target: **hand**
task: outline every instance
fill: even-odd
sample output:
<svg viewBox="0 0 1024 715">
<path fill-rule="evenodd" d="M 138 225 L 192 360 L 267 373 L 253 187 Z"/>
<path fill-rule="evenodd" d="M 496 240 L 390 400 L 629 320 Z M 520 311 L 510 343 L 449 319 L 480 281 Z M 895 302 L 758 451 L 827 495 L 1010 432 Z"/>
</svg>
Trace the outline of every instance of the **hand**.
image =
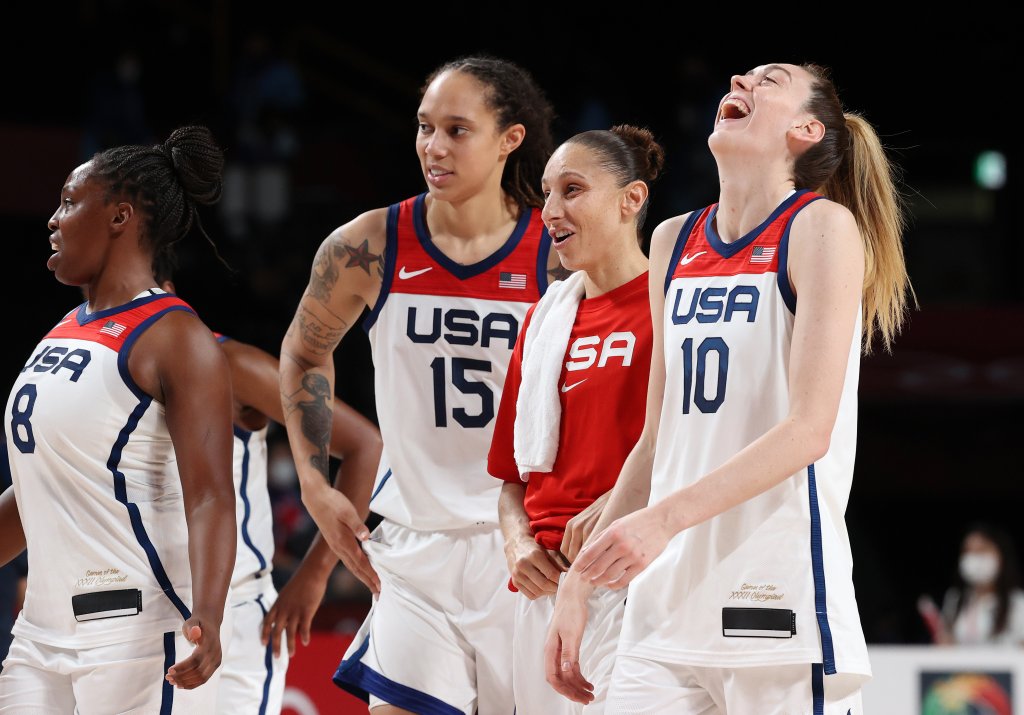
<svg viewBox="0 0 1024 715">
<path fill-rule="evenodd" d="M 523 535 L 505 543 L 505 554 L 513 585 L 531 601 L 543 595 L 550 595 L 556 592 L 560 575 L 565 569 L 549 552 L 538 544 L 532 535 Z"/>
<path fill-rule="evenodd" d="M 594 589 L 571 569 L 557 593 L 554 611 L 545 641 L 544 652 L 546 680 L 557 692 L 575 702 L 586 704 L 594 699 L 594 686 L 583 677 L 579 663 L 579 652 L 588 615 L 587 600 Z"/>
<path fill-rule="evenodd" d="M 570 519 L 567 523 L 560 549 L 561 553 L 572 563 L 575 559 L 592 532 L 602 513 L 611 493 L 609 490 L 599 497 L 591 504 L 578 514 Z"/>
<path fill-rule="evenodd" d="M 328 573 L 326 577 L 304 566 L 304 561 L 283 587 L 277 599 L 262 621 L 261 642 L 265 645 L 272 642 L 274 656 L 280 656 L 282 635 L 286 638 L 289 656 L 294 656 L 296 647 L 296 635 L 305 647 L 309 645 L 312 620 L 323 599 L 326 590 Z"/>
<path fill-rule="evenodd" d="M 917 605 L 919 613 L 924 621 L 929 630 L 933 643 L 941 645 L 947 645 L 952 643 L 952 638 L 949 633 L 942 618 L 941 612 L 931 596 L 923 595 L 918 600 Z"/>
<path fill-rule="evenodd" d="M 380 594 L 380 580 L 362 548 L 360 543 L 369 539 L 370 532 L 351 503 L 343 494 L 325 484 L 314 496 L 308 499 L 303 495 L 303 503 L 331 549 L 350 571 L 375 595 Z"/>
<path fill-rule="evenodd" d="M 613 589 L 623 589 L 662 552 L 675 533 L 668 525 L 667 520 L 656 505 L 638 510 L 615 521 L 578 555 L 573 567 L 594 586 L 606 586 Z"/>
<path fill-rule="evenodd" d="M 186 639 L 195 645 L 191 655 L 170 667 L 164 678 L 177 688 L 193 689 L 205 683 L 213 674 L 221 663 L 222 655 L 218 626 L 214 625 L 212 621 L 194 614 L 183 624 L 183 633 Z"/>
</svg>

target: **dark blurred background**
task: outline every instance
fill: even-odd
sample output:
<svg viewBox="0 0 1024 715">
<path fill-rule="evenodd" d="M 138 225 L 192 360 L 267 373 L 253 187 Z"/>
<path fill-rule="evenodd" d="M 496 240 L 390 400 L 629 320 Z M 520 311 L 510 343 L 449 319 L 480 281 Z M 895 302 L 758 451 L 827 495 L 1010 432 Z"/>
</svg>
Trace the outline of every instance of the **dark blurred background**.
<svg viewBox="0 0 1024 715">
<path fill-rule="evenodd" d="M 362 7 L 358 24 L 344 11 L 293 2 L 269 12 L 238 2 L 106 2 L 97 0 L 24 7 L 24 22 L 5 22 L 0 103 L 0 227 L 10 260 L 4 291 L 9 316 L 3 355 L 4 395 L 41 335 L 81 298 L 77 289 L 59 285 L 44 267 L 49 252 L 47 224 L 67 173 L 97 150 L 115 144 L 160 142 L 178 125 L 203 122 L 215 131 L 228 159 L 224 201 L 202 219 L 229 271 L 199 233 L 181 244 L 177 288 L 214 329 L 277 353 L 318 245 L 331 230 L 358 214 L 424 190 L 413 147 L 419 86 L 434 66 L 465 52 L 489 52 L 517 60 L 535 75 L 557 110 L 556 138 L 625 121 L 649 127 L 667 149 L 667 172 L 654 188 L 646 231 L 666 217 L 708 204 L 717 196 L 716 168 L 705 143 L 718 101 L 728 90 L 729 76 L 770 61 L 815 62 L 830 66 L 845 104 L 871 120 L 902 171 L 899 185 L 911 208 L 905 254 L 920 304 L 890 355 L 876 354 L 863 360 L 857 473 L 847 515 L 866 637 L 873 643 L 914 643 L 928 640 L 914 604 L 922 592 L 938 597 L 954 576 L 962 528 L 980 518 L 1003 525 L 1024 547 L 1024 470 L 1020 454 L 1024 422 L 1024 297 L 1019 129 L 1020 52 L 1007 17 L 953 23 L 922 16 L 903 26 L 881 23 L 885 18 L 793 24 L 781 9 L 763 8 L 706 21 L 669 19 L 641 6 L 615 6 L 622 16 L 599 15 L 591 5 L 562 10 L 536 6 L 389 9 Z M 338 396 L 374 420 L 371 359 L 365 333 L 353 330 L 336 353 Z M 283 580 L 311 537 L 311 526 L 285 469 L 272 482 L 279 514 L 278 576 Z M 320 618 L 322 627 L 349 627 L 367 600 L 357 583 L 340 572 Z M 282 429 L 271 440 L 284 447 Z"/>
</svg>

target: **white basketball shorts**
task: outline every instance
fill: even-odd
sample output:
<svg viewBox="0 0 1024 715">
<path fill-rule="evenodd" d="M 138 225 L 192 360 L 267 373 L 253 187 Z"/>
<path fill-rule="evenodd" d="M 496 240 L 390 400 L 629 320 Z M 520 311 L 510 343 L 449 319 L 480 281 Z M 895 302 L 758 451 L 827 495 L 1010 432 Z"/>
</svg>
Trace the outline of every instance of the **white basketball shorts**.
<svg viewBox="0 0 1024 715">
<path fill-rule="evenodd" d="M 230 640 L 224 643 L 224 659 L 222 663 L 217 712 L 235 715 L 278 715 L 281 711 L 289 656 L 286 643 L 282 640 L 280 656 L 274 656 L 272 642 L 264 646 L 260 640 L 263 618 L 277 599 L 277 593 L 269 573 L 259 577 L 254 577 L 239 585 L 233 585 L 227 601 L 234 621 Z"/>
<path fill-rule="evenodd" d="M 165 680 L 166 670 L 186 657 L 194 649 L 179 630 L 152 637 L 105 646 L 77 649 L 58 648 L 15 636 L 0 675 L 0 712 L 4 715 L 68 715 L 109 715 L 113 713 L 150 713 L 162 715 L 211 715 L 215 714 L 216 694 L 221 668 L 201 687 L 190 690 L 176 688 Z"/>
<path fill-rule="evenodd" d="M 863 715 L 861 689 L 866 680 L 866 676 L 851 674 L 824 675 L 821 664 L 793 664 L 722 669 L 665 663 L 619 654 L 615 662 L 606 711 L 618 715 L 723 715 L 727 713 L 756 713 L 760 715 Z"/>
<path fill-rule="evenodd" d="M 381 580 L 381 591 L 335 673 L 334 683 L 368 701 L 371 707 L 385 703 L 424 715 L 511 715 L 514 707 L 512 692 L 512 644 L 516 593 L 510 592 L 501 532 L 495 524 L 447 532 L 419 532 L 384 520 L 363 545 Z"/>
<path fill-rule="evenodd" d="M 593 593 L 588 601 L 588 618 L 580 653 L 581 674 L 594 686 L 594 700 L 585 706 L 571 701 L 554 690 L 546 681 L 545 668 L 544 644 L 554 608 L 555 596 L 543 596 L 533 601 L 518 593 L 513 648 L 514 654 L 513 681 L 517 715 L 605 715 L 614 715 L 615 711 L 605 710 L 607 687 L 611 677 L 625 605 L 626 588 L 618 591 L 601 587 Z"/>
</svg>

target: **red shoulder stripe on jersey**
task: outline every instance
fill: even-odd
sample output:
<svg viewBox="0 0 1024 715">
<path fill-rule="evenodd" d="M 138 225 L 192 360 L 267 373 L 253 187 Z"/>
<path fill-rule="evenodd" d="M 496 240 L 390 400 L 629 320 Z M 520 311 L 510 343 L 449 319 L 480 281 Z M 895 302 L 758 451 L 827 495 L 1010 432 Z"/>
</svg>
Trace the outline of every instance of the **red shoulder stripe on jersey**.
<svg viewBox="0 0 1024 715">
<path fill-rule="evenodd" d="M 99 343 L 115 351 L 119 350 L 134 329 L 150 317 L 170 307 L 181 307 L 194 314 L 195 312 L 186 302 L 174 295 L 166 294 L 159 294 L 134 300 L 122 306 L 88 315 L 85 303 L 67 319 L 57 324 L 44 338 L 84 340 Z"/>
<path fill-rule="evenodd" d="M 476 298 L 505 301 L 537 302 L 546 287 L 538 284 L 538 252 L 546 236 L 539 210 L 531 209 L 522 215 L 509 239 L 490 256 L 472 265 L 464 266 L 453 262 L 431 243 L 425 217 L 425 193 L 401 202 L 396 222 L 395 255 L 389 292 L 410 294 Z"/>
<path fill-rule="evenodd" d="M 683 252 L 677 257 L 672 276 L 689 278 L 714 276 L 757 275 L 768 273 L 777 273 L 779 269 L 780 244 L 793 216 L 808 203 L 821 196 L 812 192 L 803 192 L 793 198 L 793 202 L 779 210 L 762 225 L 740 240 L 744 245 L 737 246 L 737 250 L 726 255 L 715 244 L 716 239 L 708 238 L 714 232 L 708 224 L 713 218 L 717 205 L 700 218 L 693 227 Z"/>
</svg>

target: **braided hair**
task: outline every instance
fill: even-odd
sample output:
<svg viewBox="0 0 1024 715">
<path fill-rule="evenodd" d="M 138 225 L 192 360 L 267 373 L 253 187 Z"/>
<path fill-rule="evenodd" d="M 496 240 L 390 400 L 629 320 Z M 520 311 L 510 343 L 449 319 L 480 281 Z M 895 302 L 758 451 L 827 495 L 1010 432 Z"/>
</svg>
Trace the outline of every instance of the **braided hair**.
<svg viewBox="0 0 1024 715">
<path fill-rule="evenodd" d="M 141 240 L 153 250 L 155 263 L 161 261 L 174 262 L 174 246 L 196 226 L 216 251 L 216 247 L 202 226 L 197 209 L 199 205 L 212 205 L 221 198 L 225 157 L 208 128 L 201 126 L 184 126 L 174 130 L 162 144 L 117 146 L 97 153 L 92 159 L 92 176 L 106 184 L 108 201 L 121 197 L 128 199 L 143 214 Z"/>
</svg>

